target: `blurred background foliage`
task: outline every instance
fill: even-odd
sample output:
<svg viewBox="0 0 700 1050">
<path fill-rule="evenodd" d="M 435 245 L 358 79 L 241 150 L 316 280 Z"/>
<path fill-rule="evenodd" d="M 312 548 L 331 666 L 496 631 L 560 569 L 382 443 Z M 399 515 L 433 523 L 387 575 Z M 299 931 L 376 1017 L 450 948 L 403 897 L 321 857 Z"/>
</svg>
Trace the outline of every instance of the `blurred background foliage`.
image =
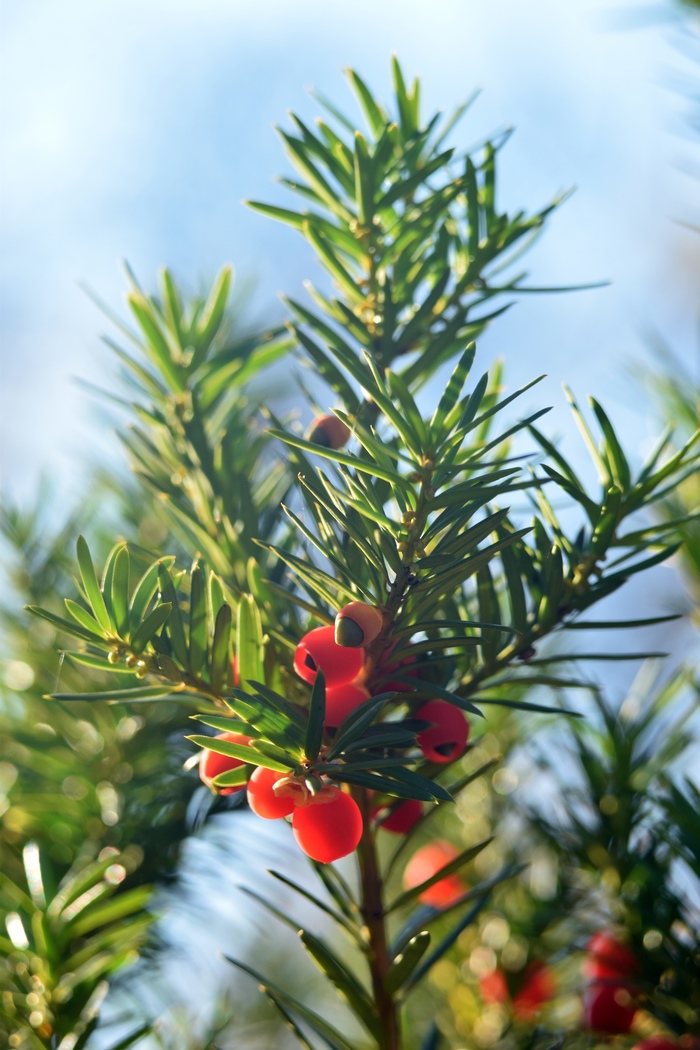
<svg viewBox="0 0 700 1050">
<path fill-rule="evenodd" d="M 491 851 L 479 860 L 481 878 L 502 860 L 531 860 L 519 879 L 500 886 L 476 927 L 464 932 L 452 958 L 442 961 L 430 979 L 449 1000 L 441 1023 L 457 1037 L 469 1037 L 479 1046 L 548 1045 L 565 1028 L 575 1046 L 580 1021 L 586 944 L 601 929 L 614 931 L 632 950 L 639 964 L 638 982 L 646 1012 L 636 1018 L 636 1038 L 658 1031 L 658 1024 L 682 1035 L 686 1025 L 695 1032 L 700 1016 L 700 849 L 697 781 L 699 677 L 696 639 L 686 661 L 674 669 L 654 661 L 643 665 L 622 703 L 612 703 L 601 686 L 592 691 L 584 720 L 539 729 L 532 741 L 528 717 L 507 713 L 490 722 L 483 740 L 474 745 L 485 755 L 502 755 L 502 764 L 488 786 L 480 780 L 468 790 L 458 804 L 460 821 L 479 836 L 495 832 L 500 858 Z M 669 353 L 660 356 L 658 368 L 643 374 L 662 420 L 678 434 L 678 442 L 697 428 L 700 412 L 700 387 Z M 551 969 L 551 989 L 537 1010 L 519 1016 L 512 1000 L 493 1002 L 488 978 L 498 972 L 505 974 L 512 990 L 521 987 L 529 965 L 545 962 Z M 688 611 L 696 619 L 700 569 L 700 535 L 696 521 L 682 528 L 685 543 L 677 563 L 692 598 Z M 698 505 L 698 477 L 694 472 L 669 497 L 661 509 L 669 520 L 694 512 Z"/>
</svg>

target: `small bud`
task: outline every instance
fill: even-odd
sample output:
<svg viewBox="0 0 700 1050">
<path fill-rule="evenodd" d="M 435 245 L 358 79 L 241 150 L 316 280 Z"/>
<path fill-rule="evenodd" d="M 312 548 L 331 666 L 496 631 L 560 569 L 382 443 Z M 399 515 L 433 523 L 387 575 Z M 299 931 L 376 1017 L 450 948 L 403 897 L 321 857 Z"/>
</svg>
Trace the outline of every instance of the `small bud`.
<svg viewBox="0 0 700 1050">
<path fill-rule="evenodd" d="M 356 648 L 370 644 L 379 634 L 384 626 L 385 618 L 382 612 L 376 607 L 363 602 L 356 601 L 348 604 L 339 611 L 335 620 L 335 643 L 344 647 Z"/>
<path fill-rule="evenodd" d="M 135 668 L 139 661 L 139 658 L 135 654 L 131 653 L 126 657 L 126 665 L 130 668 Z"/>
<path fill-rule="evenodd" d="M 120 658 L 120 653 L 118 649 L 113 649 L 108 653 L 107 660 L 111 665 L 115 665 L 119 662 Z"/>
<path fill-rule="evenodd" d="M 342 421 L 332 414 L 327 414 L 314 419 L 307 434 L 307 439 L 313 443 L 331 449 L 340 449 L 348 442 L 351 433 L 349 429 Z"/>
</svg>

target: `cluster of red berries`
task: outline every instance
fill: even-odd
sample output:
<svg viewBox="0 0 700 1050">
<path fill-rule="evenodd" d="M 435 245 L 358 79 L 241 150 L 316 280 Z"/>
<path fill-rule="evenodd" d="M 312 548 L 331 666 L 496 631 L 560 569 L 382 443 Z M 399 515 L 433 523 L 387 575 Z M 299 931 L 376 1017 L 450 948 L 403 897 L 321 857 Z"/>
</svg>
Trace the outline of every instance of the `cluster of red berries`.
<svg viewBox="0 0 700 1050">
<path fill-rule="evenodd" d="M 313 859 L 326 864 L 354 852 L 362 836 L 363 824 L 359 808 L 352 798 L 335 785 L 327 784 L 314 796 L 290 776 L 259 765 L 252 773 L 247 784 L 219 789 L 222 795 L 229 795 L 246 789 L 249 806 L 257 816 L 272 820 L 291 816 L 294 836 L 301 849 Z M 201 755 L 199 769 L 201 780 L 213 790 L 213 780 L 217 775 L 246 765 L 242 760 L 204 748 Z M 251 743 L 250 738 L 235 732 L 217 733 L 217 738 L 245 746 Z"/>
<path fill-rule="evenodd" d="M 311 793 L 302 779 L 260 766 L 253 771 L 247 783 L 220 789 L 220 793 L 228 795 L 246 788 L 250 809 L 264 819 L 277 819 L 290 816 L 295 837 L 302 850 L 315 860 L 328 863 L 353 852 L 362 837 L 363 821 L 359 807 L 351 796 L 334 784 L 325 782 L 319 792 Z M 335 626 L 323 626 L 310 631 L 300 640 L 294 655 L 294 669 L 306 683 L 313 684 L 318 671 L 322 669 L 326 685 L 325 729 L 334 732 L 352 711 L 370 699 L 371 693 L 366 686 L 365 649 L 380 633 L 386 621 L 380 609 L 361 602 L 352 602 L 339 611 Z M 417 735 L 417 742 L 426 760 L 447 764 L 465 751 L 469 733 L 469 724 L 460 711 L 445 701 L 435 698 L 421 706 L 414 717 L 430 724 Z M 386 812 L 388 805 L 377 805 L 371 813 L 384 830 L 406 834 L 423 814 L 421 802 L 406 799 Z M 213 790 L 216 776 L 246 765 L 243 760 L 205 749 L 200 759 L 200 778 Z M 428 890 L 429 902 L 444 906 L 448 895 L 440 883 Z M 251 743 L 250 737 L 235 732 L 220 733 L 217 737 L 246 747 Z M 393 674 L 400 665 L 384 665 L 384 678 Z M 452 887 L 453 898 L 457 887 L 447 877 L 445 884 Z M 434 870 L 421 876 L 414 885 L 430 877 Z M 460 897 L 466 888 L 457 879 Z M 391 686 L 381 684 L 382 692 Z"/>
<path fill-rule="evenodd" d="M 631 1030 L 638 1007 L 636 1002 L 639 993 L 634 983 L 639 967 L 635 954 L 609 930 L 601 930 L 590 939 L 587 945 L 587 956 L 583 965 L 583 971 L 588 983 L 583 995 L 583 1023 L 588 1028 L 611 1035 L 627 1033 Z M 682 1036 L 678 1041 L 670 1035 L 657 1033 L 639 1041 L 631 1050 L 700 1050 L 700 1041 L 691 1036 Z"/>
<path fill-rule="evenodd" d="M 595 934 L 586 945 L 588 954 L 583 966 L 583 972 L 589 983 L 583 992 L 583 1020 L 587 1028 L 611 1034 L 625 1033 L 630 1031 L 637 1008 L 634 1001 L 636 990 L 631 980 L 637 972 L 637 961 L 633 953 L 609 931 L 603 930 Z"/>
<path fill-rule="evenodd" d="M 309 684 L 313 684 L 318 670 L 322 668 L 326 681 L 326 728 L 335 729 L 354 710 L 372 696 L 366 684 L 364 648 L 379 635 L 385 621 L 379 609 L 361 602 L 352 602 L 339 612 L 334 627 L 326 626 L 313 629 L 302 638 L 295 651 L 294 666 L 296 673 Z M 415 718 L 431 724 L 417 735 L 417 743 L 427 760 L 438 763 L 448 763 L 459 757 L 465 750 L 469 735 L 469 723 L 458 708 L 444 700 L 432 699 L 415 711 Z M 406 690 L 401 682 L 381 681 L 381 691 Z M 399 670 L 401 664 L 411 664 L 409 659 L 393 665 L 384 663 L 384 678 Z"/>
</svg>

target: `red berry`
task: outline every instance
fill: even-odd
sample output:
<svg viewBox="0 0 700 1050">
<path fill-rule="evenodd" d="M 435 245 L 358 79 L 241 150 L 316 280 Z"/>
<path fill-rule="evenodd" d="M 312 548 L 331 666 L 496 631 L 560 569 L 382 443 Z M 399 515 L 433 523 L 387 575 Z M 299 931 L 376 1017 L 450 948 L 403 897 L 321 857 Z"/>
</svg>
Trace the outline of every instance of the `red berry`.
<svg viewBox="0 0 700 1050">
<path fill-rule="evenodd" d="M 308 632 L 297 645 L 294 658 L 294 666 L 298 675 L 309 683 L 313 683 L 319 666 L 323 671 L 327 687 L 350 683 L 356 678 L 362 669 L 364 661 L 364 649 L 350 648 L 337 645 L 334 639 L 334 626 L 323 626 Z"/>
<path fill-rule="evenodd" d="M 206 748 L 201 753 L 199 765 L 199 772 L 200 778 L 211 790 L 223 795 L 229 795 L 242 790 L 245 784 L 217 789 L 212 784 L 213 779 L 220 774 L 237 768 L 247 763 L 237 758 L 221 754 Z M 244 746 L 248 746 L 252 739 L 236 732 L 223 732 L 216 735 L 215 739 L 224 740 Z"/>
<path fill-rule="evenodd" d="M 610 932 L 602 929 L 590 939 L 587 945 L 589 956 L 583 963 L 583 974 L 593 980 L 633 975 L 637 970 L 638 966 L 636 958 L 629 948 L 625 945 Z"/>
<path fill-rule="evenodd" d="M 419 885 L 436 874 L 458 855 L 458 851 L 448 842 L 441 840 L 435 840 L 419 849 L 410 860 L 404 872 L 403 882 L 406 889 L 411 889 Z M 457 900 L 467 891 L 467 887 L 458 875 L 450 874 L 421 893 L 417 899 L 433 907 L 442 908 L 449 906 Z"/>
<path fill-rule="evenodd" d="M 518 1021 L 530 1021 L 539 1011 L 541 1006 L 552 999 L 556 993 L 556 983 L 551 969 L 540 961 L 533 961 L 525 969 L 520 989 L 513 998 L 513 1013 Z"/>
<path fill-rule="evenodd" d="M 285 774 L 263 767 L 259 767 L 254 770 L 249 780 L 247 790 L 247 800 L 252 811 L 260 817 L 267 819 L 277 819 L 292 814 L 295 808 L 294 798 L 274 795 L 274 786 Z"/>
<path fill-rule="evenodd" d="M 583 1022 L 585 1027 L 595 1030 L 612 1034 L 629 1032 L 636 1010 L 629 988 L 620 985 L 597 983 L 586 988 L 583 995 Z"/>
<path fill-rule="evenodd" d="M 479 985 L 481 996 L 484 1002 L 488 1004 L 508 1002 L 510 997 L 508 987 L 505 976 L 501 970 L 496 970 L 481 977 L 479 981 Z"/>
<path fill-rule="evenodd" d="M 419 800 L 407 799 L 397 805 L 387 817 L 378 825 L 384 830 L 400 834 L 407 834 L 412 828 L 423 816 L 423 807 Z M 372 810 L 373 817 L 387 806 L 379 806 Z"/>
<path fill-rule="evenodd" d="M 343 607 L 336 616 L 335 625 L 335 640 L 339 645 L 347 647 L 361 647 L 369 645 L 379 634 L 384 626 L 386 616 L 376 607 L 364 602 L 354 601 Z"/>
<path fill-rule="evenodd" d="M 465 750 L 469 734 L 469 724 L 461 711 L 452 704 L 444 700 L 434 699 L 422 706 L 416 713 L 415 718 L 434 724 L 417 734 L 417 742 L 426 759 L 439 763 L 447 763 L 460 756 Z"/>
<path fill-rule="evenodd" d="M 355 850 L 362 836 L 363 822 L 359 807 L 351 797 L 333 786 L 326 788 L 307 805 L 296 807 L 292 817 L 292 825 L 296 841 L 302 850 L 311 858 L 322 863 L 330 863 L 347 855 Z"/>
<path fill-rule="evenodd" d="M 337 416 L 330 414 L 325 414 L 314 419 L 311 424 L 307 433 L 308 440 L 323 447 L 334 449 L 339 449 L 345 445 L 350 438 L 351 432 L 347 426 Z"/>
<path fill-rule="evenodd" d="M 337 728 L 347 716 L 361 704 L 371 697 L 369 693 L 364 687 L 349 684 L 329 687 L 326 691 L 326 706 L 325 723 L 327 727 Z"/>
</svg>

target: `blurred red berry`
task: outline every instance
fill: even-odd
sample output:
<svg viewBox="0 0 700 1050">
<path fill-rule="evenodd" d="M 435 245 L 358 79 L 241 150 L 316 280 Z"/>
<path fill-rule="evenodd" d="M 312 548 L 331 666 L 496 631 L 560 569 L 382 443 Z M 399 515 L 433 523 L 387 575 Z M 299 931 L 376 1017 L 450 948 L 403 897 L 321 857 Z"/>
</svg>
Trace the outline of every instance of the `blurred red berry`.
<svg viewBox="0 0 700 1050">
<path fill-rule="evenodd" d="M 404 873 L 403 882 L 406 889 L 412 889 L 436 874 L 458 855 L 458 851 L 448 842 L 441 840 L 436 840 L 420 848 L 409 861 Z M 417 899 L 433 907 L 444 908 L 455 902 L 467 891 L 467 887 L 458 875 L 450 874 L 421 893 Z"/>
<path fill-rule="evenodd" d="M 624 1033 L 630 1030 L 636 1010 L 629 988 L 622 985 L 594 983 L 583 991 L 583 1023 L 585 1027 L 610 1034 Z"/>
<path fill-rule="evenodd" d="M 325 723 L 326 727 L 337 728 L 349 714 L 370 697 L 369 692 L 363 687 L 350 684 L 332 686 L 326 690 L 326 706 Z"/>
<path fill-rule="evenodd" d="M 356 678 L 362 669 L 364 661 L 364 652 L 362 648 L 350 648 L 337 645 L 334 638 L 334 626 L 323 626 L 312 630 L 303 637 L 297 646 L 294 658 L 294 667 L 298 675 L 309 683 L 313 683 L 319 666 L 323 671 L 327 686 L 335 686 L 350 683 Z"/>
<path fill-rule="evenodd" d="M 542 1006 L 553 998 L 556 992 L 556 984 L 551 969 L 541 961 L 532 961 L 519 977 L 519 988 L 512 999 L 512 1011 L 516 1021 L 529 1022 L 535 1018 Z M 511 998 L 505 974 L 500 969 L 480 978 L 480 992 L 485 1003 L 508 1003 Z"/>
<path fill-rule="evenodd" d="M 509 1001 L 510 996 L 507 982 L 505 976 L 501 970 L 496 970 L 488 974 L 482 976 L 479 980 L 479 986 L 482 999 L 486 1004 L 505 1003 Z"/>
<path fill-rule="evenodd" d="M 434 724 L 417 734 L 417 742 L 427 760 L 439 763 L 447 763 L 460 756 L 465 750 L 469 734 L 469 724 L 460 710 L 452 704 L 440 699 L 434 699 L 422 706 L 416 713 L 415 718 Z"/>
<path fill-rule="evenodd" d="M 629 948 L 609 931 L 601 930 L 590 939 L 587 945 L 588 957 L 583 964 L 583 974 L 594 981 L 603 978 L 625 977 L 633 975 L 637 970 L 638 966 L 636 958 Z"/>
<path fill-rule="evenodd" d="M 199 769 L 200 779 L 213 791 L 223 796 L 232 794 L 245 789 L 245 784 L 217 789 L 212 784 L 213 779 L 220 774 L 247 764 L 240 759 L 218 753 L 212 750 L 204 748 L 200 756 Z M 235 732 L 223 732 L 216 735 L 214 739 L 218 739 L 245 746 L 250 744 L 251 738 Z"/>
<path fill-rule="evenodd" d="M 265 819 L 278 819 L 292 814 L 295 808 L 295 801 L 290 797 L 276 796 L 274 792 L 274 785 L 280 780 L 286 776 L 286 774 L 263 767 L 258 767 L 253 772 L 248 782 L 247 791 L 247 800 L 252 811 L 257 815 Z"/>
<path fill-rule="evenodd" d="M 345 445 L 351 436 L 351 431 L 337 416 L 330 414 L 325 414 L 314 418 L 307 432 L 307 439 L 311 442 L 326 448 L 339 449 Z"/>
<path fill-rule="evenodd" d="M 516 1019 L 520 1021 L 528 1021 L 534 1018 L 544 1004 L 552 999 L 556 993 L 556 983 L 551 969 L 543 962 L 535 960 L 526 967 L 519 990 L 513 998 L 513 1012 Z"/>
<path fill-rule="evenodd" d="M 421 801 L 409 799 L 399 803 L 379 826 L 384 830 L 400 834 L 407 834 L 412 828 L 423 816 L 423 807 Z M 378 814 L 384 807 L 375 807 L 372 811 L 372 816 Z"/>
<path fill-rule="evenodd" d="M 322 863 L 330 863 L 351 853 L 355 850 L 362 836 L 363 822 L 359 807 L 351 797 L 335 787 L 325 789 L 305 806 L 295 808 L 292 818 L 293 835 L 301 849 L 311 858 Z"/>
</svg>

